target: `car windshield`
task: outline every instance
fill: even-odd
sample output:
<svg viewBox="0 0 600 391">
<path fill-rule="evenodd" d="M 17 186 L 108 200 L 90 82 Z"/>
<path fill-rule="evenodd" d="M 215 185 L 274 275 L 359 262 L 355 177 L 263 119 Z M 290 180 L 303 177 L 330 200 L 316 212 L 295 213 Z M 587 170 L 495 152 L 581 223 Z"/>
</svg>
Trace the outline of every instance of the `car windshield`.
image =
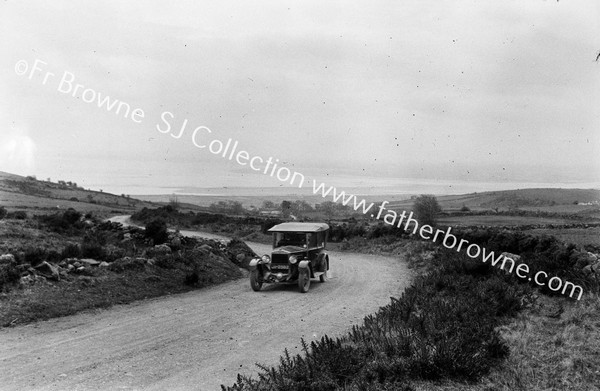
<svg viewBox="0 0 600 391">
<path fill-rule="evenodd" d="M 275 235 L 275 247 L 279 247 L 289 245 L 299 246 L 306 247 L 306 233 L 284 232 L 276 232 Z"/>
</svg>

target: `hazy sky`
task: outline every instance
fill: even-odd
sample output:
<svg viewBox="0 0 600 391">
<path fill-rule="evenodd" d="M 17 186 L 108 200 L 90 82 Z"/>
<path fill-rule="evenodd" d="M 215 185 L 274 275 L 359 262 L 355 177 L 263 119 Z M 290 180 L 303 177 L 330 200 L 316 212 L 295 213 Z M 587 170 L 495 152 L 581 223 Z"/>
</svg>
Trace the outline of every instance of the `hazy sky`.
<svg viewBox="0 0 600 391">
<path fill-rule="evenodd" d="M 230 1 L 126 2 L 114 1 L 1 1 L 0 5 L 0 170 L 46 178 L 72 180 L 86 186 L 130 185 L 126 192 L 136 194 L 132 186 L 280 186 L 279 181 L 195 147 L 190 132 L 201 125 L 212 130 L 197 133 L 203 141 L 234 139 L 251 155 L 278 158 L 293 170 L 335 182 L 337 178 L 414 178 L 432 180 L 534 182 L 600 184 L 600 61 L 594 61 L 600 50 L 600 4 L 596 1 L 420 1 Z M 100 94 L 144 110 L 140 122 L 84 101 Z M 165 110 L 171 112 L 172 133 L 178 132 L 185 118 L 189 126 L 179 140 L 156 129 Z M 84 87 L 74 94 L 58 91 L 65 71 Z M 27 64 L 27 74 L 17 75 L 20 60 Z M 36 60 L 40 69 L 30 73 Z"/>
</svg>

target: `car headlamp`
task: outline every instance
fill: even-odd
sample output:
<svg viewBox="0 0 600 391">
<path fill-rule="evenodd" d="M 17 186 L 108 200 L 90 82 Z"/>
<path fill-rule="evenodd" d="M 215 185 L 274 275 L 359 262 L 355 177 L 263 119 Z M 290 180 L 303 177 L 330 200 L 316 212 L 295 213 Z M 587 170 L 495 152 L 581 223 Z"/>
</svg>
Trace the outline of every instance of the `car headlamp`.
<svg viewBox="0 0 600 391">
<path fill-rule="evenodd" d="M 261 259 L 264 263 L 270 263 L 271 261 L 270 257 L 266 254 L 262 256 Z"/>
<path fill-rule="evenodd" d="M 289 263 L 293 265 L 297 263 L 298 259 L 296 255 L 291 255 L 289 259 Z"/>
</svg>

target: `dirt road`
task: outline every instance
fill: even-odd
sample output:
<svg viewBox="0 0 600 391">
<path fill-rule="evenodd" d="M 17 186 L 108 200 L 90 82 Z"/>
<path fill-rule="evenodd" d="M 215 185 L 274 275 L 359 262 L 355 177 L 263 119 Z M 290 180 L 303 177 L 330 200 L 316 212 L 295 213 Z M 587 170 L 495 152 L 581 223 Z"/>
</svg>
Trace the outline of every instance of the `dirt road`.
<svg viewBox="0 0 600 391">
<path fill-rule="evenodd" d="M 300 294 L 295 286 L 268 286 L 260 292 L 252 292 L 246 278 L 206 289 L 144 301 L 94 312 L 89 312 L 20 327 L 0 329 L 0 390 L 167 390 L 218 390 L 220 384 L 233 384 L 238 373 L 256 374 L 255 362 L 276 364 L 284 348 L 297 354 L 301 337 L 311 341 L 324 335 L 340 335 L 388 301 L 390 296 L 398 295 L 409 283 L 409 272 L 404 262 L 386 257 L 330 252 L 331 278 L 324 283 L 313 280 L 309 294 Z M 268 252 L 269 248 L 262 244 L 248 243 L 258 254 Z"/>
</svg>

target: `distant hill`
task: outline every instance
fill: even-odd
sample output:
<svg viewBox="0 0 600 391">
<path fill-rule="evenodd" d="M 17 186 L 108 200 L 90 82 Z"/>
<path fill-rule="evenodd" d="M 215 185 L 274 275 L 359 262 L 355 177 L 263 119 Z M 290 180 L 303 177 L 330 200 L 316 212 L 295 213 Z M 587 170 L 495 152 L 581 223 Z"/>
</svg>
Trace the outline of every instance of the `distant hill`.
<svg viewBox="0 0 600 391">
<path fill-rule="evenodd" d="M 128 213 L 144 207 L 154 207 L 153 203 L 139 200 L 125 196 L 83 189 L 74 183 L 65 181 L 53 182 L 38 180 L 34 177 L 25 177 L 0 171 L 0 205 L 10 210 L 34 210 L 38 213 L 54 211 L 60 209 L 73 208 L 80 211 L 89 211 L 110 213 L 119 212 Z"/>
<path fill-rule="evenodd" d="M 571 189 L 549 188 L 540 188 L 536 189 L 524 189 L 473 193 L 461 195 L 442 196 L 436 197 L 444 211 L 458 211 L 464 206 L 473 211 L 490 210 L 507 210 L 511 209 L 536 210 L 563 213 L 579 213 L 595 212 L 600 209 L 600 190 L 594 189 Z M 393 207 L 408 209 L 412 206 L 413 200 L 393 202 Z"/>
</svg>

